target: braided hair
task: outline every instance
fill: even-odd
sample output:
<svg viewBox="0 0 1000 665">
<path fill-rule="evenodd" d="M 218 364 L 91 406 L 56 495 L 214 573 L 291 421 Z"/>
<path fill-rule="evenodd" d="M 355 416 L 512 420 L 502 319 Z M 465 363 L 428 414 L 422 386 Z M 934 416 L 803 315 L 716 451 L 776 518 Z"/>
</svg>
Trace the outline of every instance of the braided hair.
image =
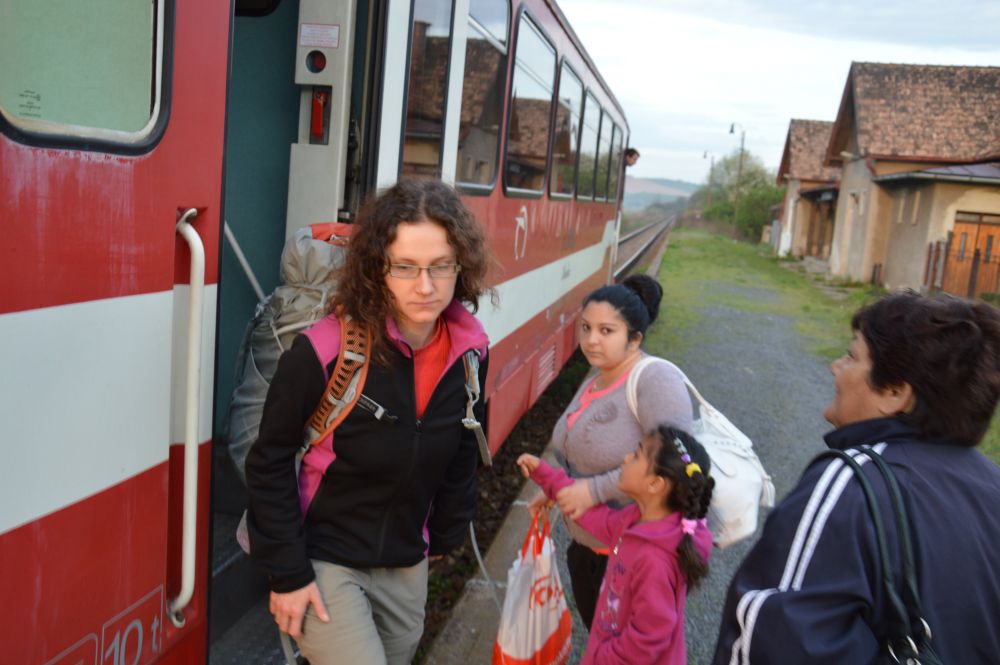
<svg viewBox="0 0 1000 665">
<path fill-rule="evenodd" d="M 651 458 L 654 473 L 671 481 L 672 489 L 666 500 L 667 505 L 672 511 L 680 513 L 683 519 L 696 520 L 704 519 L 707 514 L 715 482 L 710 475 L 711 461 L 704 447 L 691 435 L 684 430 L 667 425 L 660 425 L 650 435 L 657 443 L 657 448 Z M 684 532 L 677 549 L 679 566 L 687 581 L 689 588 L 695 588 L 708 572 L 708 564 L 696 550 L 692 536 Z"/>
</svg>

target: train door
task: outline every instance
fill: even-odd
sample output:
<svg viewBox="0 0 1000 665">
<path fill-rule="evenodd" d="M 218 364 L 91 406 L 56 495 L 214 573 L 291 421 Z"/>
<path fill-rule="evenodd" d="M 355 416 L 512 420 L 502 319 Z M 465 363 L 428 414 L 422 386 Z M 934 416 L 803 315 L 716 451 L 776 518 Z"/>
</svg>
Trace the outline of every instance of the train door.
<svg viewBox="0 0 1000 665">
<path fill-rule="evenodd" d="M 226 420 L 239 366 L 238 356 L 244 332 L 260 300 L 278 284 L 280 257 L 286 238 L 306 224 L 352 219 L 362 198 L 373 189 L 390 186 L 402 174 L 436 175 L 454 181 L 463 66 L 464 48 L 452 48 L 453 23 L 464 33 L 469 4 L 447 0 L 329 2 L 325 0 L 236 0 L 229 101 L 227 110 L 225 184 L 227 240 L 222 248 L 214 440 L 212 587 L 210 605 L 210 664 L 274 662 L 281 658 L 277 632 L 268 611 L 266 583 L 235 542 L 235 528 L 246 503 L 246 491 L 238 468 L 241 452 L 230 449 Z M 431 55 L 436 88 L 424 100 L 412 96 L 412 81 L 426 74 L 413 63 L 413 50 Z M 451 124 L 444 124 L 446 88 Z"/>
<path fill-rule="evenodd" d="M 213 664 L 270 662 L 281 657 L 277 632 L 267 610 L 267 583 L 236 543 L 235 530 L 246 503 L 246 491 L 240 468 L 250 442 L 229 432 L 230 406 L 236 386 L 257 378 L 266 379 L 273 367 L 258 367 L 241 353 L 247 328 L 261 302 L 279 285 L 281 256 L 286 239 L 304 225 L 352 218 L 362 197 L 375 182 L 379 96 L 377 91 L 388 3 L 361 0 L 338 2 L 316 0 L 236 0 L 226 127 L 225 191 L 226 227 L 221 259 L 216 401 L 214 406 L 213 495 L 209 661 Z M 257 398 L 264 399 L 266 381 L 258 383 Z M 397 13 L 403 4 L 393 1 Z"/>
<path fill-rule="evenodd" d="M 0 270 L 0 439 L 4 457 L 0 469 L 0 644 L 4 663 L 127 665 L 202 662 L 206 644 L 207 499 L 212 380 L 213 351 L 229 22 L 229 3 L 169 0 L 136 3 L 6 0 L 0 8 L 0 216 L 4 237 Z"/>
</svg>

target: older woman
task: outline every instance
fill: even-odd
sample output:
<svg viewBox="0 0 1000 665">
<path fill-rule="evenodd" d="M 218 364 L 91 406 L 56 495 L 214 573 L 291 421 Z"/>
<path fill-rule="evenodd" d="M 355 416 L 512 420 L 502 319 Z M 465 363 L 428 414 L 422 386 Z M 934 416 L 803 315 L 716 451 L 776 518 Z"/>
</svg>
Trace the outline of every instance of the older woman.
<svg viewBox="0 0 1000 665">
<path fill-rule="evenodd" d="M 467 402 L 464 354 L 474 350 L 484 356 L 488 343 L 483 327 L 472 314 L 486 288 L 487 256 L 482 232 L 453 189 L 438 181 L 401 181 L 366 206 L 359 217 L 331 307 L 332 314 L 299 338 L 281 359 L 266 399 L 259 435 L 245 463 L 249 494 L 248 522 L 252 556 L 267 573 L 271 589 L 270 608 L 280 629 L 294 636 L 311 665 L 409 665 L 422 635 L 429 557 L 441 556 L 463 541 L 474 510 L 478 447 L 473 433 L 461 425 Z M 339 339 L 340 321 L 348 316 L 372 333 L 371 360 L 362 393 L 385 409 L 381 413 L 355 407 L 337 429 L 305 454 L 297 480 L 294 459 L 302 443 L 304 425 L 322 397 L 326 382 L 324 368 L 332 368 L 331 349 L 320 340 Z M 485 359 L 479 368 L 481 385 L 486 375 Z M 475 417 L 483 419 L 482 403 L 478 403 Z"/>
<path fill-rule="evenodd" d="M 906 291 L 888 296 L 859 310 L 852 319 L 854 336 L 846 355 L 832 363 L 836 394 L 823 415 L 837 428 L 825 436 L 828 447 L 844 450 L 868 444 L 880 452 L 898 479 L 911 524 L 923 613 L 932 633 L 932 646 L 944 663 L 996 663 L 1000 655 L 1000 547 L 1000 469 L 974 449 L 987 431 L 1000 393 L 1000 312 L 985 303 L 971 303 L 948 296 L 927 297 Z M 759 542 L 745 559 L 731 583 L 714 661 L 716 665 L 774 663 L 828 665 L 873 663 L 880 655 L 881 636 L 874 628 L 886 615 L 879 555 L 866 501 L 852 471 L 839 460 L 822 459 L 808 467 L 796 488 L 769 516 Z M 893 547 L 894 570 L 899 571 L 898 556 Z"/>
<path fill-rule="evenodd" d="M 608 543 L 602 543 L 572 522 L 592 506 L 607 503 L 617 508 L 632 501 L 618 486 L 622 457 L 633 452 L 644 435 L 662 423 L 667 423 L 689 430 L 693 419 L 691 401 L 682 377 L 674 368 L 662 363 L 652 365 L 640 375 L 637 387 L 638 420 L 629 407 L 626 397 L 626 382 L 634 366 L 645 355 L 641 347 L 646 331 L 658 315 L 663 288 L 653 278 L 637 274 L 619 284 L 602 287 L 585 297 L 579 323 L 579 343 L 581 351 L 594 370 L 581 386 L 554 428 L 550 444 L 559 462 L 575 481 L 557 493 L 557 503 L 565 516 L 572 541 L 566 554 L 575 604 L 585 625 L 590 628 L 608 560 Z M 544 495 L 539 494 L 529 507 L 533 510 L 546 503 Z"/>
</svg>

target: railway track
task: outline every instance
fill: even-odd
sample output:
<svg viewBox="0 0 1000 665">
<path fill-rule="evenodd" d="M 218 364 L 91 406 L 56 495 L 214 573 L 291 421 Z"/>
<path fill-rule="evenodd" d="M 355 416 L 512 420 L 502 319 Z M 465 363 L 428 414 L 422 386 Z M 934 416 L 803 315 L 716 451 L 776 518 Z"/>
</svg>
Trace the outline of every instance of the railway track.
<svg viewBox="0 0 1000 665">
<path fill-rule="evenodd" d="M 619 281 L 629 274 L 640 262 L 644 258 L 650 256 L 660 244 L 676 219 L 675 215 L 666 219 L 650 223 L 619 238 L 613 276 L 615 281 Z"/>
</svg>

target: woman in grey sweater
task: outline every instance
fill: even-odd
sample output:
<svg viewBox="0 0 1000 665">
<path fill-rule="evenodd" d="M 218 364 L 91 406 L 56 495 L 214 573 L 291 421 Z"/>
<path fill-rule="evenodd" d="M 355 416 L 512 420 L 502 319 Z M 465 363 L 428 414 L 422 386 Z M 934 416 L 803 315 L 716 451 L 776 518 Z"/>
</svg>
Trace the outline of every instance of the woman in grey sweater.
<svg viewBox="0 0 1000 665">
<path fill-rule="evenodd" d="M 601 543 L 572 522 L 594 504 L 607 503 L 618 509 L 630 500 L 617 486 L 624 456 L 634 451 L 644 434 L 664 422 L 689 431 L 693 418 L 690 398 L 681 376 L 674 368 L 662 363 L 650 364 L 641 374 L 637 387 L 638 421 L 629 408 L 626 399 L 626 384 L 629 373 L 644 353 L 641 346 L 646 330 L 657 317 L 663 288 L 649 276 L 640 275 L 627 278 L 622 284 L 601 287 L 586 297 L 580 319 L 578 335 L 580 348 L 593 370 L 585 380 L 555 426 L 550 444 L 558 461 L 576 481 L 558 492 L 556 502 L 563 513 L 573 541 L 566 552 L 575 602 L 585 625 L 590 626 L 608 558 L 608 544 Z M 533 512 L 548 503 L 540 493 L 528 506 Z"/>
</svg>

